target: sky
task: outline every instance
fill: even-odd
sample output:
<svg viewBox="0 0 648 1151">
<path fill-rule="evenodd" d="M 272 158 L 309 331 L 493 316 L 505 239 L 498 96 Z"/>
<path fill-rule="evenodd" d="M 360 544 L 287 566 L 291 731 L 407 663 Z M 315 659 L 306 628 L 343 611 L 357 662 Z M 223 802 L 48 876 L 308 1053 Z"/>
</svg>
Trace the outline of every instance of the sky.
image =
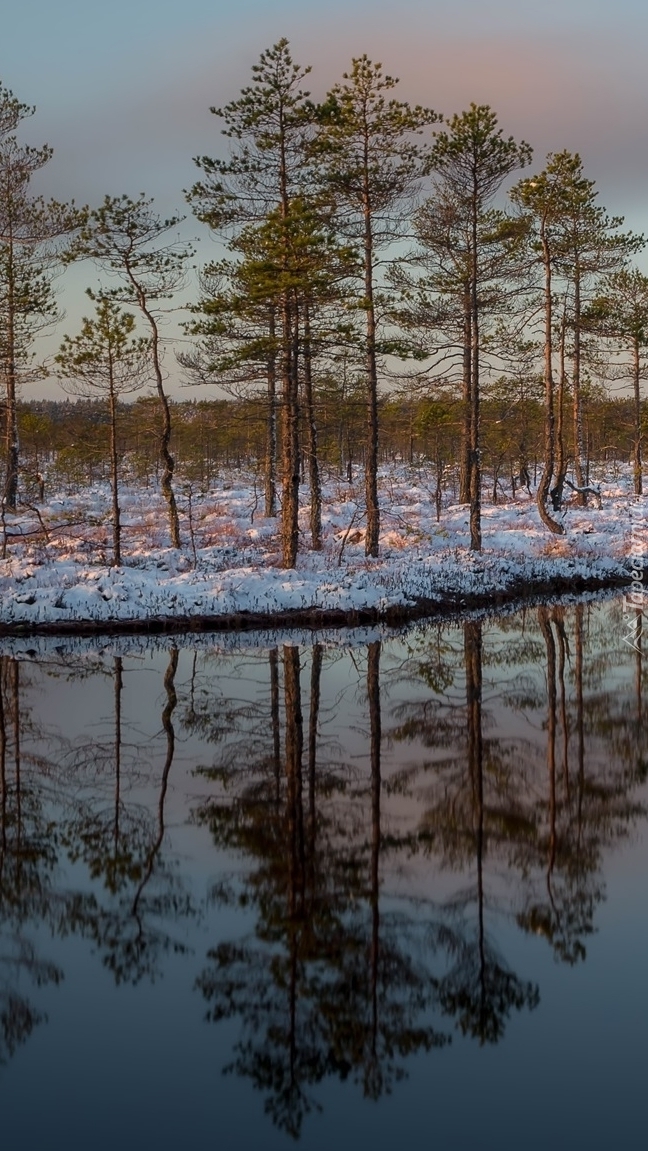
<svg viewBox="0 0 648 1151">
<path fill-rule="evenodd" d="M 648 29 L 648 6 L 635 0 L 543 0 L 542 4 L 521 0 L 372 0 L 271 0 L 109 0 L 23 0 L 4 15 L 0 54 L 0 80 L 37 111 L 21 132 L 25 142 L 52 145 L 55 156 L 42 174 L 41 191 L 61 199 L 97 205 L 106 194 L 151 194 L 162 212 L 187 211 L 182 192 L 196 180 L 195 155 L 223 153 L 218 121 L 208 110 L 237 97 L 261 51 L 286 35 L 295 59 L 314 68 L 309 83 L 314 96 L 322 96 L 355 57 L 365 52 L 400 80 L 398 96 L 452 114 L 472 102 L 492 104 L 506 134 L 525 139 L 534 147 L 534 166 L 541 169 L 548 151 L 580 151 L 588 176 L 596 180 L 602 202 L 612 214 L 625 215 L 628 226 L 648 232 L 648 129 L 645 45 Z M 87 306 L 82 289 L 95 278 L 86 266 L 67 271 L 59 289 L 67 317 L 55 336 L 74 331 Z M 192 222 L 185 225 L 199 240 L 199 260 L 207 260 L 216 252 L 208 234 Z M 51 381 L 29 394 L 59 394 Z"/>
</svg>

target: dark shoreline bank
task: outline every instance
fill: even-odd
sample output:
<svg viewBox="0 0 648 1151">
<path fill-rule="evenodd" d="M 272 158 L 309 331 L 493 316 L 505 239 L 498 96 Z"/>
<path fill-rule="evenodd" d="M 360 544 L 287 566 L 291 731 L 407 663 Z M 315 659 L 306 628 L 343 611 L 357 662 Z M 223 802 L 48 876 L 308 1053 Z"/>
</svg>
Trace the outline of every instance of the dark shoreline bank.
<svg viewBox="0 0 648 1151">
<path fill-rule="evenodd" d="M 550 596 L 578 595 L 596 591 L 609 591 L 632 587 L 631 577 L 615 576 L 570 577 L 560 576 L 545 580 L 517 580 L 501 590 L 469 593 L 440 595 L 432 599 L 420 599 L 409 605 L 394 605 L 383 609 L 366 607 L 347 611 L 340 609 L 297 609 L 274 613 L 242 612 L 212 616 L 198 615 L 162 616 L 146 619 L 82 620 L 66 620 L 35 623 L 0 623 L 0 637 L 39 635 L 48 636 L 150 635 L 284 629 L 293 627 L 316 630 L 381 624 L 397 627 L 423 618 L 438 619 L 477 609 L 493 609 L 517 603 L 522 607 Z M 648 591 L 648 569 L 643 570 L 643 581 Z"/>
</svg>

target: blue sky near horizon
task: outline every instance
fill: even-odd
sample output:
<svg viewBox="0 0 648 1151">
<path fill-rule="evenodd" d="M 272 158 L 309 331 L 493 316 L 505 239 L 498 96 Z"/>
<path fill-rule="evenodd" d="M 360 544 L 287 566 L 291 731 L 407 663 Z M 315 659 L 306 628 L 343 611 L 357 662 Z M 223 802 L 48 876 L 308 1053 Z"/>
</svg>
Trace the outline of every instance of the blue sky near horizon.
<svg viewBox="0 0 648 1151">
<path fill-rule="evenodd" d="M 365 52 L 401 79 L 400 95 L 446 113 L 460 110 L 472 100 L 493 104 L 505 131 L 534 145 L 536 166 L 542 166 L 547 150 L 579 150 L 609 212 L 625 215 L 630 226 L 648 232 L 648 128 L 645 54 L 648 8 L 636 0 L 546 0 L 542 5 L 524 0 L 453 0 L 399 0 L 331 0 L 325 5 L 293 0 L 223 2 L 219 0 L 113 0 L 108 4 L 84 0 L 24 0 L 4 17 L 0 56 L 0 80 L 37 111 L 22 135 L 32 143 L 50 142 L 56 154 L 44 174 L 44 192 L 95 204 L 106 194 L 146 192 L 156 197 L 163 211 L 184 210 L 183 190 L 195 180 L 194 154 L 216 152 L 223 146 L 218 123 L 207 109 L 236 97 L 260 52 L 284 35 L 289 37 L 296 60 L 313 65 L 311 90 L 320 96 L 337 80 L 353 56 Z M 66 274 L 65 303 L 70 315 L 61 332 L 84 307 L 77 270 Z"/>
</svg>

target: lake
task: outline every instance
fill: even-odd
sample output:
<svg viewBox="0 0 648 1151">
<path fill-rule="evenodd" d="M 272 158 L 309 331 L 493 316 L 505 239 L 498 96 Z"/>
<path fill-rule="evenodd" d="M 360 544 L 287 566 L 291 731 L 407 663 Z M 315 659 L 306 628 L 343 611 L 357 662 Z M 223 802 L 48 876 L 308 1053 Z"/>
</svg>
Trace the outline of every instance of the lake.
<svg viewBox="0 0 648 1151">
<path fill-rule="evenodd" d="M 626 642 L 630 621 L 618 596 L 403 628 L 83 640 L 21 637 L 0 644 L 0 1091 L 7 1147 L 74 1149 L 211 1147 L 222 1148 L 387 1149 L 402 1143 L 458 1149 L 634 1146 L 643 1130 L 648 1012 L 648 714 L 644 655 Z"/>
</svg>

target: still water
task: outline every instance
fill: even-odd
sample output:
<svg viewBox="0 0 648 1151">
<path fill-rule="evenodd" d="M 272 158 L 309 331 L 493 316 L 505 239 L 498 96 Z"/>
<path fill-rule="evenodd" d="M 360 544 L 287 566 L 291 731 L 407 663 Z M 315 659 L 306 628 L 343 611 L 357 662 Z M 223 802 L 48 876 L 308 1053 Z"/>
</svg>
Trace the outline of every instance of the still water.
<svg viewBox="0 0 648 1151">
<path fill-rule="evenodd" d="M 622 641 L 628 630 L 618 599 L 528 608 L 523 613 L 388 631 L 77 641 L 7 640 L 0 649 L 0 1099 L 3 1146 L 32 1149 L 231 1148 L 380 1149 L 411 1144 L 441 1148 L 606 1148 L 641 1144 L 645 1117 L 648 1008 L 648 708 L 643 657 Z"/>
</svg>

